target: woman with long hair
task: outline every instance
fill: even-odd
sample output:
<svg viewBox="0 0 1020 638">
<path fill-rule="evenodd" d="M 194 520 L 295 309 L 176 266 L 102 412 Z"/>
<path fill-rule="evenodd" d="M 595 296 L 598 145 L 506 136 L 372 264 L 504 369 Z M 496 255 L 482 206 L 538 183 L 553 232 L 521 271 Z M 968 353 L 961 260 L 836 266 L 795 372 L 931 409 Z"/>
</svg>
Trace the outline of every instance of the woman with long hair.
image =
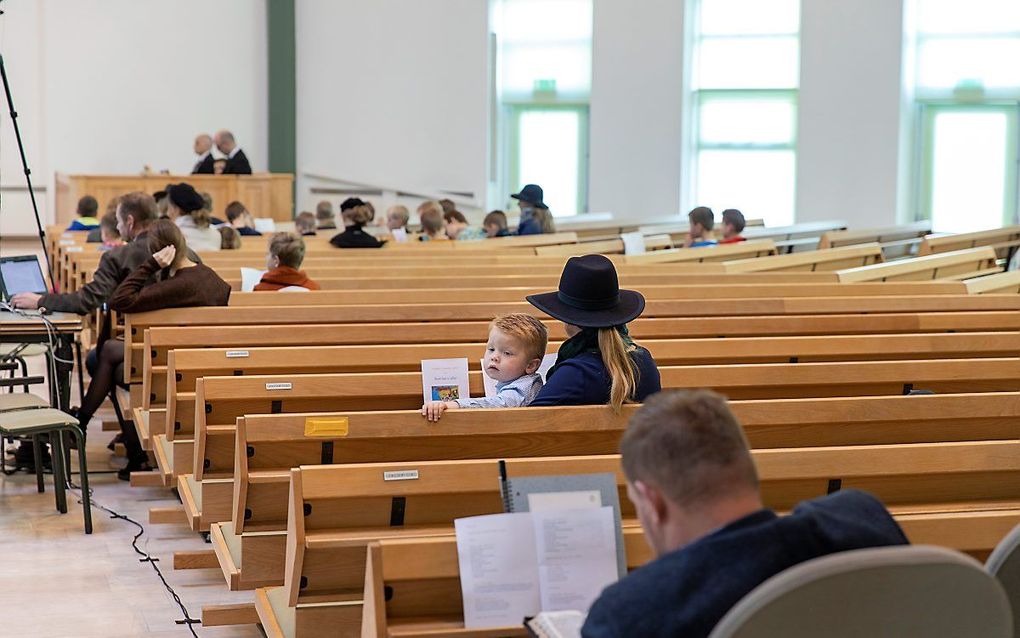
<svg viewBox="0 0 1020 638">
<path fill-rule="evenodd" d="M 114 291 L 108 302 L 111 309 L 121 313 L 142 312 L 174 307 L 209 306 L 222 306 L 227 304 L 231 288 L 209 267 L 195 263 L 188 258 L 187 245 L 180 230 L 174 222 L 164 219 L 153 224 L 148 231 L 148 247 L 153 256 L 135 269 Z M 116 370 L 125 360 L 124 343 L 121 339 L 108 339 L 99 350 L 96 368 L 83 402 L 76 415 L 83 426 L 87 425 L 116 383 Z M 128 456 L 128 466 L 118 473 L 119 479 L 128 480 L 131 472 L 149 470 L 147 454 L 142 449 L 134 427 L 129 425 L 122 430 L 122 437 Z"/>
<path fill-rule="evenodd" d="M 568 338 L 559 348 L 556 364 L 548 371 L 545 385 L 531 405 L 538 406 L 607 404 L 618 413 L 625 402 L 640 402 L 661 389 L 659 373 L 654 360 L 648 351 L 633 342 L 625 325 L 639 316 L 646 302 L 639 292 L 619 289 L 617 272 L 612 262 L 601 254 L 569 258 L 562 273 L 558 291 L 528 296 L 527 300 L 538 309 L 565 324 Z"/>
<path fill-rule="evenodd" d="M 168 217 L 175 222 L 180 229 L 190 248 L 197 252 L 220 251 L 222 242 L 222 237 L 218 231 L 211 227 L 210 210 L 206 208 L 206 203 L 203 198 L 190 184 L 182 183 L 168 186 L 166 190 L 167 210 Z"/>
</svg>

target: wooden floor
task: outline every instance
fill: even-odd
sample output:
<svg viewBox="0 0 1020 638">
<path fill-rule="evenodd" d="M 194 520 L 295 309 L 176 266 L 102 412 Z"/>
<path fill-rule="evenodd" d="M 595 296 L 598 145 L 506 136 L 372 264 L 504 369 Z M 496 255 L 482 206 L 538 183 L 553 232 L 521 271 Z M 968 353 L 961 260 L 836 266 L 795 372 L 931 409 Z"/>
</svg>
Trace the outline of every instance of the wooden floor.
<svg viewBox="0 0 1020 638">
<path fill-rule="evenodd" d="M 179 638 L 192 635 L 185 626 L 174 623 L 184 617 L 150 565 L 140 562 L 130 543 L 138 528 L 124 521 L 116 520 L 97 508 L 93 510 L 95 528 L 92 536 L 83 534 L 81 508 L 76 498 L 69 499 L 69 513 L 61 515 L 55 510 L 51 475 L 47 475 L 47 493 L 37 493 L 34 475 L 20 474 L 0 477 L 0 540 L 3 550 L 0 560 L 0 635 L 38 638 Z M 147 531 L 139 540 L 138 547 L 156 557 L 167 581 L 177 592 L 192 618 L 201 618 L 201 604 L 250 602 L 252 592 L 229 592 L 221 574 L 215 570 L 173 571 L 172 552 L 180 550 L 198 550 L 210 548 L 199 536 L 182 525 L 148 525 L 147 512 L 151 506 L 171 506 L 177 502 L 166 489 L 130 487 L 110 471 L 123 464 L 104 447 L 115 433 L 100 431 L 100 418 L 113 419 L 112 410 L 103 410 L 91 424 L 87 449 L 95 501 L 141 523 Z M 263 635 L 256 626 L 203 628 L 199 624 L 194 631 L 204 638 L 249 638 Z"/>
</svg>

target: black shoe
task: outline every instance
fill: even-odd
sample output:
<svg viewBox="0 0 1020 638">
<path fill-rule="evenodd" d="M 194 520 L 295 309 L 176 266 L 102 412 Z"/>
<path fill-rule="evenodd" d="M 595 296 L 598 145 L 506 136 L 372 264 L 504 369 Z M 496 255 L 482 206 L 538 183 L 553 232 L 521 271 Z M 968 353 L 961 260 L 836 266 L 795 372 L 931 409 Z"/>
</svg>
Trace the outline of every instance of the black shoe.
<svg viewBox="0 0 1020 638">
<path fill-rule="evenodd" d="M 123 442 L 123 433 L 119 433 L 108 443 L 107 448 L 111 451 L 115 451 L 117 444 Z"/>
<path fill-rule="evenodd" d="M 21 445 L 13 451 L 14 458 L 13 462 L 14 468 L 10 473 L 16 472 L 20 470 L 24 470 L 29 473 L 35 473 L 35 466 L 34 447 L 32 441 L 22 441 Z M 44 471 L 52 471 L 52 459 L 49 450 L 45 443 L 39 443 L 42 447 L 42 459 Z"/>
<path fill-rule="evenodd" d="M 117 475 L 120 480 L 126 481 L 130 480 L 131 473 L 136 472 L 146 472 L 153 471 L 154 468 L 150 466 L 147 459 L 143 461 L 130 461 L 126 467 L 118 471 Z"/>
<path fill-rule="evenodd" d="M 71 408 L 67 413 L 79 420 L 79 425 L 82 435 L 82 443 L 84 444 L 87 434 L 87 423 L 82 423 L 78 416 L 80 408 Z M 66 440 L 69 449 L 78 449 L 78 440 L 74 435 L 69 434 Z"/>
</svg>

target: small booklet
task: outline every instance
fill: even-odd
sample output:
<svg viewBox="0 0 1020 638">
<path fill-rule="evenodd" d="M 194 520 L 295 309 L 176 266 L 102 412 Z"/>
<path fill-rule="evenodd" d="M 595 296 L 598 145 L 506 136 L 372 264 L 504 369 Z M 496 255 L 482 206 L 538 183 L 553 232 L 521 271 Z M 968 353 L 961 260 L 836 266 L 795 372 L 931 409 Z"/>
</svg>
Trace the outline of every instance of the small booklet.
<svg viewBox="0 0 1020 638">
<path fill-rule="evenodd" d="M 252 292 L 263 276 L 268 271 L 245 267 L 241 267 L 241 280 L 242 278 L 241 289 L 242 292 Z"/>
<path fill-rule="evenodd" d="M 610 506 L 585 509 L 554 509 L 473 517 L 455 520 L 455 525 L 466 629 L 519 626 L 524 618 L 546 611 L 572 610 L 584 614 L 606 586 L 617 581 L 616 540 L 614 529 L 614 512 Z"/>
<path fill-rule="evenodd" d="M 261 233 L 270 233 L 275 232 L 276 229 L 275 220 L 271 218 L 254 218 L 254 225 L 256 230 Z"/>
<path fill-rule="evenodd" d="M 421 365 L 424 402 L 437 401 L 451 401 L 469 397 L 468 359 L 464 358 L 455 358 L 453 359 L 438 359 L 422 360 Z"/>
<path fill-rule="evenodd" d="M 484 357 L 481 361 L 481 366 L 483 373 L 483 384 L 486 398 L 494 397 L 497 393 L 496 388 L 497 382 L 486 374 L 484 373 L 485 367 Z M 557 357 L 557 352 L 545 355 L 537 372 L 541 377 L 544 384 L 547 372 L 555 364 Z"/>
<path fill-rule="evenodd" d="M 607 507 L 613 511 L 617 556 L 617 574 L 620 579 L 627 575 L 625 551 L 622 528 L 622 518 L 616 476 L 610 473 L 547 476 L 535 476 L 507 478 L 505 462 L 500 461 L 499 466 L 502 496 L 504 500 L 504 510 L 511 513 L 569 509 L 585 509 Z"/>
<path fill-rule="evenodd" d="M 555 612 L 542 612 L 533 618 L 526 619 L 524 625 L 532 638 L 581 638 L 581 630 L 587 616 L 577 611 L 559 611 Z"/>
<path fill-rule="evenodd" d="M 625 255 L 641 254 L 646 252 L 646 247 L 644 235 L 640 232 L 632 232 L 630 233 L 624 233 L 620 235 L 620 238 L 623 242 Z"/>
</svg>

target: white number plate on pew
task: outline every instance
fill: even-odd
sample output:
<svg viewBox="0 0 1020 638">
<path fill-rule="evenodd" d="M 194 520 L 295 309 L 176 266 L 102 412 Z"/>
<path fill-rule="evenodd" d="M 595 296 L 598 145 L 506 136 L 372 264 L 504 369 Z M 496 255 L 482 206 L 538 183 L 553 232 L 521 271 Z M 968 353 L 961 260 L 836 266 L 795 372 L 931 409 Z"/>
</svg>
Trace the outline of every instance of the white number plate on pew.
<svg viewBox="0 0 1020 638">
<path fill-rule="evenodd" d="M 292 383 L 288 382 L 282 382 L 280 383 L 266 383 L 265 386 L 267 391 L 276 390 L 292 390 Z"/>
<path fill-rule="evenodd" d="M 418 470 L 406 470 L 402 471 L 384 471 L 384 481 L 419 480 L 419 474 Z"/>
</svg>

